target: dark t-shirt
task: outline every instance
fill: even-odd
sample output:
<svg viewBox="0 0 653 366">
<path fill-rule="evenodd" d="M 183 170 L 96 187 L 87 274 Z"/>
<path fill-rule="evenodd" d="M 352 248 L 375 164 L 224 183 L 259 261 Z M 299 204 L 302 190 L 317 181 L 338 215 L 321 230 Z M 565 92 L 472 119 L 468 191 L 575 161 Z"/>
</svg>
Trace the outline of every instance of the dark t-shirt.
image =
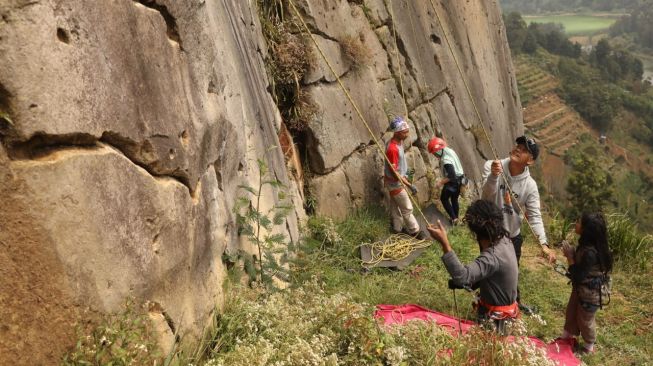
<svg viewBox="0 0 653 366">
<path fill-rule="evenodd" d="M 471 286 L 478 283 L 481 299 L 489 305 L 502 306 L 513 304 L 517 298 L 518 267 L 516 257 L 512 243 L 508 238 L 504 237 L 499 242 L 483 251 L 474 261 L 466 265 L 461 264 L 454 251 L 449 252 L 442 256 L 442 260 L 454 283 L 460 286 L 467 285 Z"/>
</svg>

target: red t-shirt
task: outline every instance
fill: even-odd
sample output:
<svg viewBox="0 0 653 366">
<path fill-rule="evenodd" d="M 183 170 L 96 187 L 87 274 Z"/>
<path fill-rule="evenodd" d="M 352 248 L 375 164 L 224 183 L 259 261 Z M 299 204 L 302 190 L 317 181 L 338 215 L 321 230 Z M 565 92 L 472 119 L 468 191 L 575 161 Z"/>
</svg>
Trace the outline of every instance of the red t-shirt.
<svg viewBox="0 0 653 366">
<path fill-rule="evenodd" d="M 388 143 L 386 151 L 386 155 L 393 168 L 397 171 L 399 170 L 399 162 L 400 158 L 399 147 L 399 143 L 393 139 Z M 401 184 L 396 178 L 390 169 L 386 166 L 385 173 L 385 178 L 386 186 L 388 187 L 390 195 L 393 196 L 399 194 L 403 188 Z"/>
</svg>

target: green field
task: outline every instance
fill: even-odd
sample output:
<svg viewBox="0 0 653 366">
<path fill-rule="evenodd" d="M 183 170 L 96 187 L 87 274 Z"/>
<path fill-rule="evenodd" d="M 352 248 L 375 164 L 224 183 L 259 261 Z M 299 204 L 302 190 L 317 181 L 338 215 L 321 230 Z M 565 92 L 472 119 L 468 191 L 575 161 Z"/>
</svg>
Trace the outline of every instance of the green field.
<svg viewBox="0 0 653 366">
<path fill-rule="evenodd" d="M 523 16 L 524 20 L 529 24 L 533 22 L 540 23 L 561 23 L 564 27 L 568 35 L 590 35 L 609 28 L 618 18 L 617 16 L 603 16 L 581 15 L 550 15 L 548 16 Z"/>
</svg>

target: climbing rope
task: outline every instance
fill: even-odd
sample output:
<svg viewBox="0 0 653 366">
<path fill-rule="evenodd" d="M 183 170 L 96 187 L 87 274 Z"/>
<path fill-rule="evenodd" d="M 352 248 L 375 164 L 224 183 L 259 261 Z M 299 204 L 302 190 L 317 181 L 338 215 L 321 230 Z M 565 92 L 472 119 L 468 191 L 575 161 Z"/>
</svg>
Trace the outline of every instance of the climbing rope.
<svg viewBox="0 0 653 366">
<path fill-rule="evenodd" d="M 484 124 L 478 107 L 470 89 L 457 57 L 456 56 L 438 11 L 434 4 L 433 0 L 429 0 L 433 9 L 448 47 L 459 73 L 475 112 L 483 131 L 486 139 L 492 151 L 493 156 L 495 160 L 500 160 L 496 149 Z M 511 197 L 516 197 L 504 171 L 501 175 L 505 183 Z M 531 232 L 536 239 L 538 237 L 529 221 L 525 220 Z M 520 212 L 526 214 L 518 200 L 514 200 Z"/>
<path fill-rule="evenodd" d="M 381 144 L 362 114 L 358 106 L 354 101 L 349 92 L 340 79 L 331 63 L 326 56 L 301 15 L 293 0 L 289 0 L 289 3 L 296 16 L 300 21 L 305 31 L 311 39 L 323 59 L 357 114 L 365 126 L 388 166 L 394 171 L 394 168 L 387 157 Z M 478 119 L 492 152 L 494 159 L 499 160 L 497 151 L 484 124 L 479 110 L 465 77 L 457 57 L 456 56 L 439 14 L 433 0 L 429 0 L 442 30 L 444 38 L 451 53 L 461 78 Z M 429 225 L 428 221 L 407 186 L 400 180 L 410 199 L 413 203 L 416 209 L 425 222 Z M 511 196 L 514 196 L 514 192 L 504 171 L 502 177 Z M 526 220 L 528 226 L 535 238 L 537 236 L 530 222 Z M 525 213 L 518 200 L 514 200 L 520 212 Z M 394 30 L 395 40 L 395 47 L 397 47 L 396 40 L 396 26 Z M 405 97 L 401 96 L 404 100 L 405 109 L 407 113 L 407 107 L 405 103 Z M 400 87 L 403 88 L 400 74 Z M 392 9 L 390 6 L 390 11 L 392 14 Z"/>
<path fill-rule="evenodd" d="M 383 261 L 400 261 L 408 257 L 413 251 L 431 246 L 431 241 L 421 240 L 417 241 L 411 236 L 404 234 L 395 234 L 388 237 L 387 239 L 369 244 L 367 243 L 362 245 L 370 248 L 371 259 L 368 261 L 362 261 L 366 267 L 372 267 Z"/>
<path fill-rule="evenodd" d="M 312 41 L 342 90 L 353 107 L 357 115 L 365 126 L 388 166 L 398 175 L 392 164 L 389 160 L 382 145 L 365 119 L 357 104 L 354 101 L 351 95 L 336 72 L 330 61 L 328 59 L 307 25 L 296 6 L 293 0 L 288 1 L 295 15 L 300 21 L 304 30 L 308 35 Z M 426 217 L 420 207 L 415 198 L 411 193 L 409 187 L 406 186 L 403 181 L 399 180 L 416 210 L 426 223 L 428 225 L 430 225 Z"/>
</svg>

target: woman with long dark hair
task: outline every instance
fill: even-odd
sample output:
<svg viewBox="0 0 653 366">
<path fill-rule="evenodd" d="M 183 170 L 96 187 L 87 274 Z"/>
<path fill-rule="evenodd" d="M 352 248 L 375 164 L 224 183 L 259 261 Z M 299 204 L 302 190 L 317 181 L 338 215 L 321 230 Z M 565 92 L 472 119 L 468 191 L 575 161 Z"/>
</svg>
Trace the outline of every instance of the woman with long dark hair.
<svg viewBox="0 0 653 366">
<path fill-rule="evenodd" d="M 569 262 L 568 275 L 571 280 L 572 290 L 566 310 L 564 329 L 561 338 L 566 339 L 581 335 L 584 341 L 584 345 L 578 348 L 579 353 L 586 353 L 593 352 L 596 339 L 595 314 L 597 310 L 609 302 L 609 275 L 613 266 L 613 257 L 608 245 L 608 236 L 606 220 L 602 213 L 584 213 L 576 224 L 575 231 L 580 237 L 576 249 L 567 243 L 563 244 L 563 251 Z"/>
</svg>

